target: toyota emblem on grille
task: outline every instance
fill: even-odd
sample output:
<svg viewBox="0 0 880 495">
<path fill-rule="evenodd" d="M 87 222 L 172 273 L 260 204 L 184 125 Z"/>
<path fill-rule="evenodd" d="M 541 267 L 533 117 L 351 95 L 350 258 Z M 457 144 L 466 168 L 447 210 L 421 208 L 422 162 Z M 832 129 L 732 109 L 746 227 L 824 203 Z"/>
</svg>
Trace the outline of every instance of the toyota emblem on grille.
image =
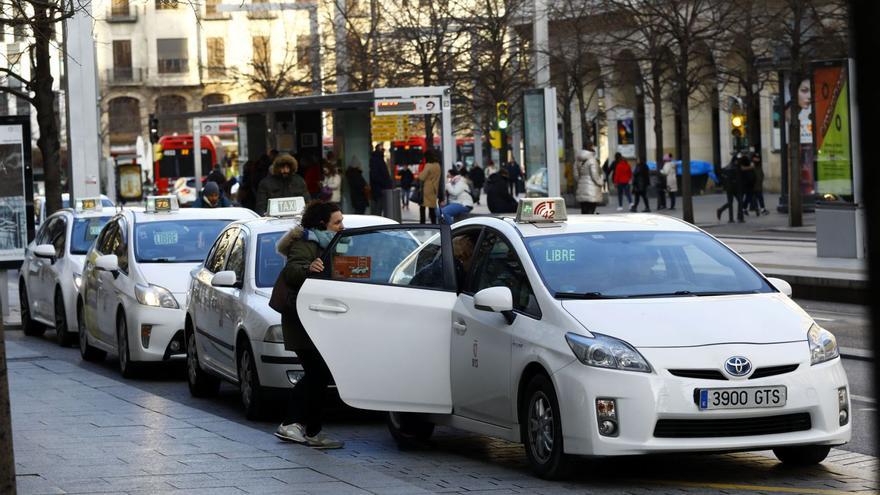
<svg viewBox="0 0 880 495">
<path fill-rule="evenodd" d="M 747 358 L 740 356 L 736 356 L 726 359 L 724 366 L 725 370 L 729 375 L 737 377 L 742 377 L 747 375 L 751 372 L 752 368 L 751 362 Z"/>
</svg>

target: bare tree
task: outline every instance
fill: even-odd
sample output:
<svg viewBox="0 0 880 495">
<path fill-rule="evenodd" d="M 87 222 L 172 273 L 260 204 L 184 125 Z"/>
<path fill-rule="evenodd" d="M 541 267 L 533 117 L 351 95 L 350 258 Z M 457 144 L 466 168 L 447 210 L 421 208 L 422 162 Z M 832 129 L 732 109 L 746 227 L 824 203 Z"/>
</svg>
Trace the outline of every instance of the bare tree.
<svg viewBox="0 0 880 495">
<path fill-rule="evenodd" d="M 846 40 L 843 36 L 847 31 L 847 9 L 845 0 L 782 0 L 772 14 L 775 20 L 775 41 L 784 51 L 785 66 L 789 75 L 790 93 L 794 109 L 799 85 L 808 73 L 808 62 L 824 56 L 841 56 L 846 54 Z M 789 226 L 799 226 L 803 225 L 802 212 L 801 181 L 801 148 L 799 140 L 800 126 L 796 112 L 792 111 L 786 116 L 788 125 L 788 168 Z"/>
<path fill-rule="evenodd" d="M 251 89 L 251 96 L 267 99 L 308 94 L 312 92 L 313 87 L 312 68 L 314 64 L 310 64 L 304 51 L 302 55 L 306 56 L 306 60 L 299 60 L 296 50 L 292 49 L 289 44 L 285 44 L 282 61 L 273 64 L 270 38 L 266 36 L 254 36 L 253 41 L 253 57 L 245 71 L 235 68 L 231 71 L 234 80 L 248 85 Z"/>
<path fill-rule="evenodd" d="M 367 91 L 380 86 L 394 79 L 394 72 L 386 69 L 389 65 L 385 62 L 386 52 L 381 32 L 387 28 L 384 24 L 379 2 L 372 0 L 368 2 L 359 2 L 352 0 L 330 0 L 330 8 L 326 9 L 330 17 L 329 23 L 333 24 L 337 13 L 342 17 L 341 27 L 346 31 L 344 51 L 346 60 L 339 60 L 329 72 L 328 79 L 347 78 L 350 91 Z M 329 53 L 339 53 L 335 39 L 330 39 L 325 45 L 325 51 Z M 337 2 L 344 8 L 337 12 Z"/>
<path fill-rule="evenodd" d="M 610 6 L 630 20 L 635 25 L 654 25 L 657 35 L 669 48 L 666 53 L 673 95 L 672 101 L 679 114 L 681 122 L 682 200 L 683 220 L 693 223 L 694 219 L 691 182 L 690 155 L 690 98 L 703 95 L 707 86 L 707 79 L 711 80 L 715 70 L 713 47 L 733 20 L 738 8 L 738 3 L 721 0 L 608 0 Z"/>
<path fill-rule="evenodd" d="M 59 23 L 73 16 L 80 8 L 78 2 L 64 2 L 60 0 L 0 0 L 0 11 L 12 15 L 2 23 L 31 35 L 26 37 L 28 44 L 21 52 L 10 57 L 4 67 L 0 65 L 0 92 L 7 93 L 27 102 L 36 109 L 39 134 L 37 144 L 42 156 L 45 181 L 47 215 L 61 208 L 62 179 L 59 122 L 56 112 L 56 96 L 53 87 L 51 48 L 56 42 Z M 26 78 L 20 68 L 22 63 L 30 63 L 30 76 Z"/>
</svg>

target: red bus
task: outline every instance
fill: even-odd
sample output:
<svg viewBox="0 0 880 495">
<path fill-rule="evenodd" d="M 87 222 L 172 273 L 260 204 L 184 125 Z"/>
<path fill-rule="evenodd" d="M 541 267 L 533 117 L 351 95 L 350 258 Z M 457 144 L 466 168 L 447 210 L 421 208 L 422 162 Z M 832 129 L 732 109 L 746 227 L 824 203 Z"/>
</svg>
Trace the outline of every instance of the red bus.
<svg viewBox="0 0 880 495">
<path fill-rule="evenodd" d="M 154 151 L 156 160 L 154 164 L 154 181 L 158 194 L 169 194 L 169 187 L 178 177 L 195 177 L 193 153 L 193 135 L 160 136 L 159 141 L 155 146 Z M 218 161 L 218 149 L 210 136 L 201 136 L 201 157 L 202 175 L 206 175 Z"/>
<path fill-rule="evenodd" d="M 391 141 L 391 161 L 396 179 L 400 179 L 400 171 L 405 167 L 409 167 L 416 178 L 425 166 L 424 152 L 426 148 L 424 136 L 411 136 L 407 141 Z M 472 137 L 464 138 L 456 138 L 456 160 L 461 162 L 468 166 L 474 165 L 474 141 Z M 440 148 L 440 136 L 434 136 L 434 148 Z"/>
</svg>

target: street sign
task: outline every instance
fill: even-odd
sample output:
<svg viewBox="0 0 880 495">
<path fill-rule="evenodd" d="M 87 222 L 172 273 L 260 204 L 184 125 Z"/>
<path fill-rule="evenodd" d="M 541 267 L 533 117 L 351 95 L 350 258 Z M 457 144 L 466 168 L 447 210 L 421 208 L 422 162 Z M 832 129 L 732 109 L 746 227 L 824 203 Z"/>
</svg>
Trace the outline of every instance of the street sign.
<svg viewBox="0 0 880 495">
<path fill-rule="evenodd" d="M 371 129 L 372 139 L 374 142 L 383 141 L 400 141 L 408 139 L 409 133 L 409 120 L 407 115 L 373 115 L 371 122 Z"/>
<path fill-rule="evenodd" d="M 376 99 L 374 102 L 374 114 L 381 115 L 409 115 L 438 114 L 442 112 L 439 97 L 415 97 L 411 98 L 398 98 Z"/>
<path fill-rule="evenodd" d="M 216 118 L 200 118 L 201 134 L 206 135 L 231 134 L 235 134 L 238 124 L 236 117 L 220 117 Z"/>
</svg>

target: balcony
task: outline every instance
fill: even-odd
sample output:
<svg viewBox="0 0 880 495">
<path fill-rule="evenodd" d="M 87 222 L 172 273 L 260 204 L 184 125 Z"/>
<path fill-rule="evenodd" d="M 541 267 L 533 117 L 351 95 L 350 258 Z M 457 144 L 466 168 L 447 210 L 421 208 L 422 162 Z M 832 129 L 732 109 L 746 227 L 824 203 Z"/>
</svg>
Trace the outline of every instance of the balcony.
<svg viewBox="0 0 880 495">
<path fill-rule="evenodd" d="M 127 3 L 115 3 L 109 7 L 107 12 L 106 21 L 110 23 L 132 23 L 137 21 L 138 17 L 137 7 L 135 5 L 131 5 Z"/>
<path fill-rule="evenodd" d="M 126 67 L 114 67 L 111 69 L 106 70 L 106 80 L 108 84 L 117 86 L 134 85 L 138 85 L 142 83 L 144 79 L 144 71 L 142 68 Z"/>
<path fill-rule="evenodd" d="M 157 62 L 157 69 L 160 76 L 165 75 L 177 75 L 186 74 L 189 70 L 188 63 L 188 59 L 181 58 L 179 59 L 159 59 Z"/>
</svg>

